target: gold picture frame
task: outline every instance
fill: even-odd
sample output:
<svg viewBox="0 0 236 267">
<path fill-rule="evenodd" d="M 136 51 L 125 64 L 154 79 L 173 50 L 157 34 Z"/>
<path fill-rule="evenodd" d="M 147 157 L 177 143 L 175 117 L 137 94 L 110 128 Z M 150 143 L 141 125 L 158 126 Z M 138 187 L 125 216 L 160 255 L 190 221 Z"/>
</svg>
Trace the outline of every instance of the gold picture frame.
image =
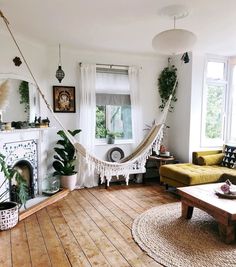
<svg viewBox="0 0 236 267">
<path fill-rule="evenodd" d="M 75 87 L 71 86 L 53 86 L 53 108 L 54 112 L 67 113 L 74 113 L 76 112 L 75 101 Z"/>
</svg>

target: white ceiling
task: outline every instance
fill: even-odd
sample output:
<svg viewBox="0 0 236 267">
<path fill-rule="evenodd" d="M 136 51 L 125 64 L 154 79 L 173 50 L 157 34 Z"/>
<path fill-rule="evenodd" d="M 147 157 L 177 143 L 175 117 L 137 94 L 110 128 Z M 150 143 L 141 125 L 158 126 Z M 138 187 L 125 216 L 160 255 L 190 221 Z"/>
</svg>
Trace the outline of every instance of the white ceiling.
<svg viewBox="0 0 236 267">
<path fill-rule="evenodd" d="M 194 32 L 197 36 L 198 40 L 195 50 L 202 50 L 208 53 L 214 53 L 222 55 L 236 55 L 236 0 L 181 0 L 177 1 L 173 0 L 66 0 L 0 0 L 0 8 L 8 19 L 14 32 L 31 39 L 51 46 L 60 43 L 64 46 L 82 49 L 103 50 L 122 52 L 145 54 L 154 54 L 155 52 L 152 47 L 152 38 L 158 33 L 162 31 L 173 27 L 173 23 L 170 19 L 159 14 L 160 9 L 171 4 L 183 4 L 188 6 L 191 10 L 191 14 L 186 18 L 177 21 L 176 27 L 186 29 Z M 1 22 L 0 27 L 4 29 L 4 24 Z"/>
</svg>

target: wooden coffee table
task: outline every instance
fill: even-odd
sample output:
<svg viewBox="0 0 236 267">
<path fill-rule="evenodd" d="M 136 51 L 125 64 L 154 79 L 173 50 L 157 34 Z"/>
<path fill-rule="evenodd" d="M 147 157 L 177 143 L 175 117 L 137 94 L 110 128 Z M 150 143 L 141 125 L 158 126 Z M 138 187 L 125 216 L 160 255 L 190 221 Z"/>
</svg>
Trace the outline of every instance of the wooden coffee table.
<svg viewBox="0 0 236 267">
<path fill-rule="evenodd" d="M 215 193 L 215 189 L 219 189 L 222 183 L 216 183 L 212 184 L 208 184 L 192 186 L 178 188 L 177 190 L 179 195 L 181 196 L 182 210 L 182 217 L 187 219 L 191 219 L 194 206 L 206 212 L 215 218 L 218 224 L 219 233 L 224 242 L 228 244 L 233 242 L 235 239 L 235 234 L 236 212 L 236 199 L 231 199 L 219 198 Z"/>
</svg>

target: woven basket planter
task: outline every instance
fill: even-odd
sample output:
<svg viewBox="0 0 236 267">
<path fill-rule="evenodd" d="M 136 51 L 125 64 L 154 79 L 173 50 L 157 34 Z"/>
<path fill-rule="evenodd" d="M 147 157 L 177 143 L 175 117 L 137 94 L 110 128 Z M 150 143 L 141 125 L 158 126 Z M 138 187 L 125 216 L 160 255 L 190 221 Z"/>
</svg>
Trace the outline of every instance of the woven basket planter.
<svg viewBox="0 0 236 267">
<path fill-rule="evenodd" d="M 19 215 L 18 204 L 14 202 L 4 202 L 0 204 L 0 230 L 7 230 L 13 227 L 17 224 L 19 219 Z"/>
</svg>

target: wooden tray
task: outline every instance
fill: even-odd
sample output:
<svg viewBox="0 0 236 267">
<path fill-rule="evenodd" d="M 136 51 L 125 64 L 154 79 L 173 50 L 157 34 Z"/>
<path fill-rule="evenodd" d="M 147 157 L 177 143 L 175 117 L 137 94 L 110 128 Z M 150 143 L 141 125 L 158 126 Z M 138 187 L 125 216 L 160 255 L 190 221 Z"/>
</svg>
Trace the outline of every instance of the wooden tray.
<svg viewBox="0 0 236 267">
<path fill-rule="evenodd" d="M 232 199 L 236 199 L 236 194 L 227 193 L 223 193 L 222 190 L 218 189 L 220 190 L 216 189 L 215 192 L 216 195 L 221 198 Z"/>
</svg>

